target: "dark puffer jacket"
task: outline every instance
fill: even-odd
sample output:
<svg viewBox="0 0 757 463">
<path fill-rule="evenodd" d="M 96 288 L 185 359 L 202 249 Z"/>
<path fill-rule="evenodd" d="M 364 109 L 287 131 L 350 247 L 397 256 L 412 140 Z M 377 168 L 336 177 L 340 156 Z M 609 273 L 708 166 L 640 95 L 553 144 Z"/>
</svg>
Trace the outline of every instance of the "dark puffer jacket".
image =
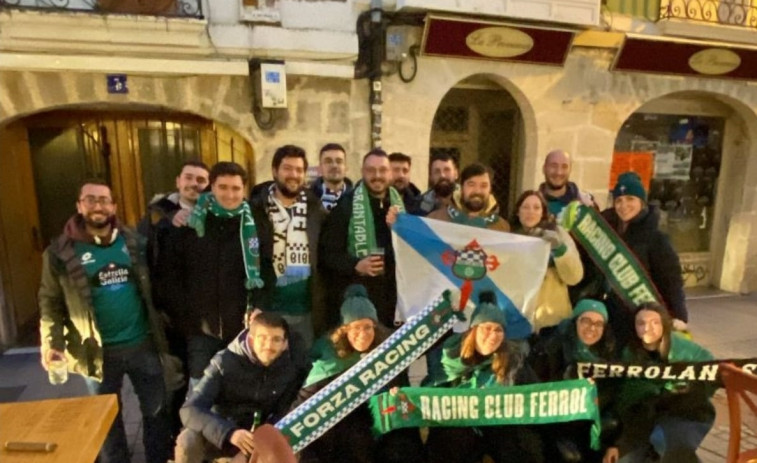
<svg viewBox="0 0 757 463">
<path fill-rule="evenodd" d="M 288 349 L 268 367 L 261 364 L 246 341 L 249 330 L 243 330 L 226 348 L 215 355 L 205 370 L 202 378 L 180 411 L 182 422 L 188 428 L 200 433 L 218 448 L 222 448 L 236 429 L 250 429 L 256 411 L 260 412 L 261 422 L 275 423 L 287 412 L 308 372 L 307 353 L 303 342 L 296 333 L 290 336 Z"/>
<path fill-rule="evenodd" d="M 617 232 L 645 269 L 659 292 L 666 307 L 673 317 L 688 322 L 688 316 L 684 295 L 680 261 L 667 236 L 658 229 L 659 215 L 654 208 L 650 207 L 641 211 L 628 225 L 625 232 L 620 232 L 622 222 L 613 208 L 603 210 L 602 215 Z M 609 294 L 608 301 L 609 319 L 619 346 L 624 346 L 633 332 L 633 318 L 631 308 L 627 308 L 615 294 Z"/>
<path fill-rule="evenodd" d="M 243 327 L 243 321 L 248 299 L 248 292 L 244 285 L 246 277 L 240 233 L 240 217 L 220 218 L 209 212 L 206 221 L 204 238 L 199 238 L 195 230 L 188 227 L 172 228 L 160 256 L 161 282 L 160 290 L 164 292 L 166 304 L 165 309 L 173 324 L 188 336 L 204 334 L 216 337 L 229 343 Z"/>
</svg>

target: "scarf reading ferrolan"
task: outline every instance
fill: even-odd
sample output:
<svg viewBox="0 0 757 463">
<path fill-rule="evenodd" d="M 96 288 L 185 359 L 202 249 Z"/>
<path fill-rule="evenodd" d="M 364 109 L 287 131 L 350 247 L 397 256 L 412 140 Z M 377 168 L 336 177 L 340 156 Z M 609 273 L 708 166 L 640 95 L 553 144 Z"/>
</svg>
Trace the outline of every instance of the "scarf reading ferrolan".
<svg viewBox="0 0 757 463">
<path fill-rule="evenodd" d="M 348 250 L 353 257 L 362 258 L 367 257 L 372 249 L 377 246 L 374 220 L 370 202 L 370 195 L 361 180 L 355 188 L 352 203 L 352 213 L 348 228 Z M 403 198 L 394 187 L 388 187 L 388 193 L 391 206 L 397 206 L 400 212 L 405 212 Z"/>
<path fill-rule="evenodd" d="M 591 446 L 598 450 L 600 429 L 596 387 L 589 380 L 575 380 L 519 386 L 472 389 L 428 388 L 400 388 L 396 394 L 383 393 L 371 398 L 370 405 L 374 421 L 374 429 L 382 434 L 397 429 L 412 427 L 455 427 L 545 424 L 581 420 L 593 420 L 591 431 Z"/>
<path fill-rule="evenodd" d="M 647 302 L 655 302 L 664 306 L 664 302 L 645 270 L 623 241 L 598 212 L 592 208 L 573 202 L 566 210 L 563 216 L 563 226 L 570 231 L 571 235 L 584 247 L 594 262 L 602 271 L 607 278 L 616 294 L 631 308 Z"/>
<path fill-rule="evenodd" d="M 721 378 L 718 366 L 722 363 L 729 363 L 741 367 L 745 372 L 757 374 L 757 357 L 748 359 L 733 359 L 698 362 L 678 362 L 667 364 L 637 364 L 617 362 L 577 362 L 577 370 L 579 377 L 596 379 L 615 378 L 630 378 L 665 381 L 693 381 L 714 383 L 721 386 Z"/>
<path fill-rule="evenodd" d="M 439 298 L 393 333 L 390 337 L 361 360 L 325 387 L 286 416 L 275 425 L 288 440 L 294 452 L 298 452 L 322 435 L 361 404 L 366 401 L 382 387 L 406 368 L 436 342 L 457 321 L 459 312 L 452 309 L 449 291 L 445 291 Z"/>
</svg>

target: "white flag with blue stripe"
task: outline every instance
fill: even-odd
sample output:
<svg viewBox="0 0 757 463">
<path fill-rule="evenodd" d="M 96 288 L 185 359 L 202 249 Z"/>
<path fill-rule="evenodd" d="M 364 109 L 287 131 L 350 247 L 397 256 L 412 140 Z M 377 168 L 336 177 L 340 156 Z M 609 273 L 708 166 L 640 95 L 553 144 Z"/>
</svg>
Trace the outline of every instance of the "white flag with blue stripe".
<svg viewBox="0 0 757 463">
<path fill-rule="evenodd" d="M 392 229 L 392 240 L 395 254 L 398 301 L 396 319 L 403 321 L 414 315 L 445 289 L 460 288 L 466 285 L 472 286 L 471 298 L 475 303 L 481 290 L 492 290 L 496 295 L 498 304 L 506 313 L 508 338 L 521 339 L 530 336 L 533 327 L 523 314 L 535 303 L 536 296 L 544 278 L 550 254 L 549 245 L 541 239 L 414 216 L 400 213 Z"/>
</svg>

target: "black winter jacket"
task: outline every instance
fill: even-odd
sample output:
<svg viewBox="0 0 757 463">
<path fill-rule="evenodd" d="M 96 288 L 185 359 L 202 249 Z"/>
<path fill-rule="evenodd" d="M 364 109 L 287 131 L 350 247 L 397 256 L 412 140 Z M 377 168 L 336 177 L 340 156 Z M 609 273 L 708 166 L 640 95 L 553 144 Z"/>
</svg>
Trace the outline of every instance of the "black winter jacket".
<svg viewBox="0 0 757 463">
<path fill-rule="evenodd" d="M 358 275 L 354 266 L 360 261 L 348 251 L 348 228 L 352 213 L 352 205 L 354 194 L 353 189 L 341 197 L 326 219 L 322 228 L 320 242 L 321 247 L 319 265 L 330 282 L 329 307 L 332 308 L 330 316 L 332 326 L 337 326 L 339 319 L 339 311 L 344 291 L 349 284 L 354 283 L 363 284 L 366 288 L 370 299 L 377 309 L 379 321 L 387 327 L 394 327 L 394 317 L 397 299 L 395 273 L 395 261 L 390 229 L 386 222 L 386 217 L 390 204 L 388 196 L 381 200 L 369 195 L 373 216 L 377 246 L 384 248 L 385 270 L 382 276 L 371 277 Z"/>
<path fill-rule="evenodd" d="M 248 330 L 243 330 L 228 346 L 213 357 L 202 378 L 180 411 L 182 422 L 188 428 L 200 433 L 218 448 L 223 448 L 233 432 L 238 429 L 250 429 L 256 411 L 260 412 L 261 423 L 274 423 L 286 414 L 308 372 L 309 367 L 307 351 L 301 338 L 295 334 L 290 335 L 289 348 L 268 367 L 262 365 L 247 344 Z"/>
<path fill-rule="evenodd" d="M 686 322 L 688 318 L 683 287 L 683 283 L 679 258 L 672 246 L 667 235 L 659 230 L 659 214 L 652 206 L 641 211 L 638 216 L 631 221 L 624 232 L 620 232 L 622 222 L 613 208 L 605 209 L 601 214 L 617 232 L 647 271 L 653 283 L 659 291 L 664 303 L 672 316 Z M 610 323 L 614 328 L 619 347 L 624 346 L 630 334 L 633 334 L 633 320 L 630 308 L 626 308 L 616 295 L 610 293 L 609 297 Z"/>
<path fill-rule="evenodd" d="M 167 301 L 166 310 L 174 325 L 179 327 L 186 336 L 206 334 L 230 343 L 243 327 L 243 320 L 248 300 L 248 292 L 245 286 L 246 276 L 240 234 L 240 218 L 219 218 L 211 213 L 207 213 L 204 238 L 199 238 L 195 230 L 189 227 L 172 228 L 167 237 L 160 259 L 161 287 Z"/>
</svg>

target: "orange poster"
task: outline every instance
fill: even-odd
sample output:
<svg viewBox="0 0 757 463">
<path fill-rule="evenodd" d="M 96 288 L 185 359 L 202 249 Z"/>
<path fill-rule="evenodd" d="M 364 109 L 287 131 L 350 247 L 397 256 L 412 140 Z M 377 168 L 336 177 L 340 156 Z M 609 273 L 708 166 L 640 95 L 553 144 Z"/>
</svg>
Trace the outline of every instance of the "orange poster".
<svg viewBox="0 0 757 463">
<path fill-rule="evenodd" d="M 650 151 L 641 151 L 637 152 L 614 152 L 611 170 L 609 190 L 612 190 L 616 183 L 619 175 L 625 172 L 631 171 L 635 172 L 639 175 L 646 190 L 649 191 L 650 182 L 653 174 L 654 156 L 654 152 Z"/>
</svg>

